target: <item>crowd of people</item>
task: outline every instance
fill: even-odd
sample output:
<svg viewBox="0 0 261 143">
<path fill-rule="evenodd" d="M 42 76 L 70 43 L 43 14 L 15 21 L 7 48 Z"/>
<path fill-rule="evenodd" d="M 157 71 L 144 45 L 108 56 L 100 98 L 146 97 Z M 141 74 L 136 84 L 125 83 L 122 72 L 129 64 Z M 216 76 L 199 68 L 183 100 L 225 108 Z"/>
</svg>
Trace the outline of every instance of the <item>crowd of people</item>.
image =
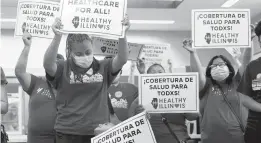
<svg viewBox="0 0 261 143">
<path fill-rule="evenodd" d="M 122 68 L 128 59 L 129 53 L 126 33 L 123 38 L 119 38 L 119 46 L 118 54 L 113 57 L 107 57 L 102 60 L 98 60 L 94 57 L 93 48 L 94 48 L 92 38 L 85 34 L 68 34 L 66 41 L 66 58 L 58 53 L 59 45 L 62 39 L 63 33 L 60 31 L 63 27 L 61 20 L 57 18 L 52 27 L 53 31 L 55 35 L 44 56 L 44 61 L 43 66 L 46 73 L 46 77 L 38 77 L 30 73 L 26 72 L 28 57 L 33 40 L 31 35 L 25 30 L 22 39 L 24 43 L 24 48 L 17 62 L 15 69 L 15 74 L 24 91 L 30 96 L 29 109 L 28 134 L 28 143 L 91 143 L 91 138 L 100 133 L 95 131 L 103 124 L 110 123 L 111 127 L 146 110 L 139 104 L 138 97 L 138 89 L 132 82 L 128 83 L 123 83 L 119 81 L 122 73 Z M 241 58 L 243 59 L 236 69 L 227 58 L 223 55 L 217 55 L 210 60 L 204 72 L 196 50 L 192 48 L 192 40 L 183 40 L 183 46 L 190 55 L 190 67 L 193 72 L 197 72 L 199 76 L 200 106 L 200 113 L 187 114 L 185 113 L 152 114 L 148 113 L 148 118 L 152 127 L 157 143 L 191 143 L 196 142 L 189 137 L 185 121 L 200 119 L 201 137 L 201 143 L 261 143 L 261 102 L 261 56 L 258 60 L 251 61 L 253 52 L 251 48 L 245 48 Z M 131 67 L 131 76 L 133 76 L 134 68 L 137 67 L 140 74 L 162 74 L 168 72 L 159 64 L 152 64 L 145 72 L 146 64 L 142 59 L 138 59 L 136 65 Z M 3 71 L 1 67 L 1 114 L 5 114 L 8 110 L 8 103 L 6 89 L 7 82 Z M 257 36 L 261 49 L 261 21 L 257 25 L 251 26 L 252 40 Z M 244 124 L 242 109 L 243 107 L 249 110 L 247 125 Z M 130 25 L 127 15 L 122 23 L 127 34 Z M 169 62 L 170 68 L 173 64 Z M 169 72 L 172 73 L 171 67 Z"/>
</svg>

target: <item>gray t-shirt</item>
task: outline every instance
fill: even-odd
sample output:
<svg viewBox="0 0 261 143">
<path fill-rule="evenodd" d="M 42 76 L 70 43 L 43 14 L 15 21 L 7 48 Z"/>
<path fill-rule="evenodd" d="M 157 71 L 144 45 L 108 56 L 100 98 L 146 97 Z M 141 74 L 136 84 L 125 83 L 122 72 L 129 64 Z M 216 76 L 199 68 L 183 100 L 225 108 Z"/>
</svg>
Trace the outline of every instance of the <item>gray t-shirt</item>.
<svg viewBox="0 0 261 143">
<path fill-rule="evenodd" d="M 200 104 L 200 111 L 202 116 L 201 123 L 201 139 L 202 143 L 244 143 L 244 136 L 236 117 L 231 110 L 224 99 L 223 95 L 221 94 L 221 90 L 215 85 L 213 85 L 210 79 L 208 79 L 205 87 L 200 93 L 203 97 Z M 228 100 L 239 118 L 241 117 L 241 109 L 242 107 L 240 103 L 240 97 L 236 90 L 238 84 L 238 80 L 235 80 L 230 86 L 229 90 L 225 91 Z"/>
<path fill-rule="evenodd" d="M 54 78 L 47 76 L 48 80 L 52 81 L 53 86 L 57 88 L 57 94 L 56 98 L 57 104 L 57 117 L 55 126 L 55 130 L 62 133 L 66 134 L 81 135 L 94 135 L 94 130 L 99 124 L 103 124 L 109 121 L 109 116 L 108 99 L 107 95 L 108 89 L 115 77 L 117 76 L 118 72 L 114 74 L 112 72 L 112 59 L 109 59 L 98 61 L 94 59 L 92 67 L 83 73 L 75 72 L 75 65 L 73 66 L 71 61 L 57 61 L 57 70 L 56 74 Z"/>
<path fill-rule="evenodd" d="M 29 106 L 29 110 L 28 131 L 28 139 L 27 143 L 54 143 L 55 137 L 55 132 L 54 127 L 56 116 L 56 106 L 55 97 L 52 92 L 46 81 L 41 78 L 31 75 L 31 83 L 29 89 L 26 91 L 28 95 L 30 95 Z"/>
</svg>

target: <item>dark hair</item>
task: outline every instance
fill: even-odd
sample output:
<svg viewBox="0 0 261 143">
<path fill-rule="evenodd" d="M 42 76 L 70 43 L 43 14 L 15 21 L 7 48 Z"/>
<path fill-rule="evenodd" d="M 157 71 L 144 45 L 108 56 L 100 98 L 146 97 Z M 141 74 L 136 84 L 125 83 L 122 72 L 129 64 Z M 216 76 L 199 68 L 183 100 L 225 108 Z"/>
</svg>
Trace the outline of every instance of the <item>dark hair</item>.
<svg viewBox="0 0 261 143">
<path fill-rule="evenodd" d="M 85 40 L 87 40 L 91 42 L 92 44 L 92 39 L 86 34 L 68 34 L 66 42 L 66 50 L 67 66 L 67 76 L 70 76 L 70 64 L 68 59 L 70 59 L 70 57 L 72 49 L 72 43 L 81 43 Z M 99 61 L 94 58 L 93 63 L 93 72 L 94 74 L 97 73 L 100 67 L 99 66 Z M 77 74 L 76 72 L 75 74 Z"/>
<path fill-rule="evenodd" d="M 225 56 L 221 55 L 216 55 L 218 56 L 214 56 L 210 61 L 208 64 L 207 68 L 206 69 L 206 77 L 211 79 L 211 80 L 213 84 L 217 84 L 215 80 L 212 78 L 211 73 L 211 67 L 210 67 L 213 63 L 214 60 L 218 58 L 221 58 L 226 64 L 229 70 L 229 75 L 226 80 L 227 85 L 228 84 L 231 84 L 233 80 L 234 74 L 235 76 L 235 71 L 231 63 Z"/>
<path fill-rule="evenodd" d="M 255 32 L 259 39 L 261 35 L 261 22 L 260 20 L 255 28 Z"/>
<path fill-rule="evenodd" d="M 147 69 L 147 73 L 151 73 L 149 72 L 151 71 L 153 67 L 158 66 L 164 70 L 165 73 L 165 70 L 163 66 L 159 64 L 156 63 L 152 65 Z"/>
<path fill-rule="evenodd" d="M 91 41 L 92 44 L 92 39 L 86 34 L 69 34 L 66 41 L 66 55 L 67 59 L 68 59 L 71 53 L 72 42 L 73 43 L 81 43 L 85 40 Z"/>
</svg>

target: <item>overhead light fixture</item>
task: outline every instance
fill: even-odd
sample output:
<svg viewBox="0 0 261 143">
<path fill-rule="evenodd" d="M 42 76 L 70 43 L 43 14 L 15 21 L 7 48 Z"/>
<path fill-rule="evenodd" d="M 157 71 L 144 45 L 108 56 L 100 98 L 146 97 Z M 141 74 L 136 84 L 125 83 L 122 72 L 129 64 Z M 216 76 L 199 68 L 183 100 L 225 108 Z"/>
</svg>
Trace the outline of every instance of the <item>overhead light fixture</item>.
<svg viewBox="0 0 261 143">
<path fill-rule="evenodd" d="M 135 24 L 174 24 L 175 22 L 176 21 L 166 20 L 130 20 L 130 23 Z"/>
<path fill-rule="evenodd" d="M 227 0 L 221 7 L 227 8 L 231 7 L 239 1 L 240 0 Z"/>
<path fill-rule="evenodd" d="M 1 22 L 16 22 L 16 19 L 8 19 L 4 18 L 3 20 L 1 17 L 0 21 L 1 19 Z"/>
</svg>

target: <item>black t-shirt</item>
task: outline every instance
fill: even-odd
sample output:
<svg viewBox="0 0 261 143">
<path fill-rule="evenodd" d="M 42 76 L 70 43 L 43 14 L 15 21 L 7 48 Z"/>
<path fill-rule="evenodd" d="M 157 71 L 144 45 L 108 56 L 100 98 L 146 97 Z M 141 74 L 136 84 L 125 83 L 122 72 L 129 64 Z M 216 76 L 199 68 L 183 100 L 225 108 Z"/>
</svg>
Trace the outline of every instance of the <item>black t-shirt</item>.
<svg viewBox="0 0 261 143">
<path fill-rule="evenodd" d="M 261 103 L 261 56 L 260 58 L 249 63 L 242 78 L 237 90 L 241 93 L 245 95 L 249 96 L 255 100 L 256 101 L 260 103 Z"/>
<path fill-rule="evenodd" d="M 261 103 L 261 56 L 260 58 L 249 63 L 249 64 L 246 69 L 244 74 L 238 87 L 237 91 L 243 94 L 252 98 L 256 101 L 260 103 Z M 261 114 L 251 111 L 249 113 L 249 117 L 254 114 L 259 114 L 261 117 Z"/>
</svg>

